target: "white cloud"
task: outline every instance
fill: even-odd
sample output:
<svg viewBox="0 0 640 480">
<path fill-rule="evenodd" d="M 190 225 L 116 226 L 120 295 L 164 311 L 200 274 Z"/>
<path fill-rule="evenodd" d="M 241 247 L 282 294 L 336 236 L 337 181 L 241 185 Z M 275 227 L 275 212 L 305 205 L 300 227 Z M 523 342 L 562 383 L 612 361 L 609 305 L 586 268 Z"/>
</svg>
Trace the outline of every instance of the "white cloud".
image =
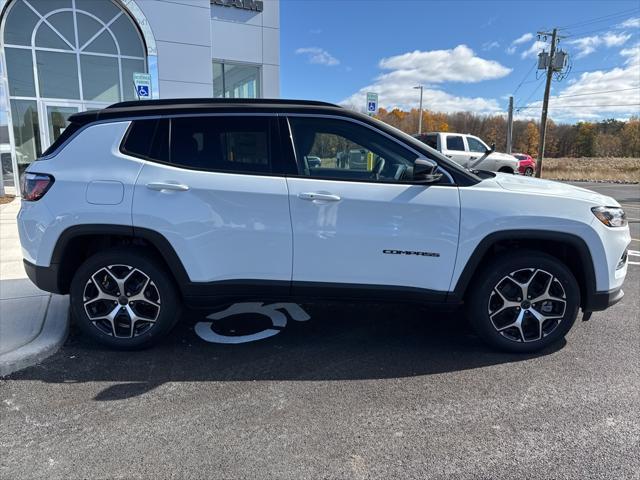
<svg viewBox="0 0 640 480">
<path fill-rule="evenodd" d="M 618 26 L 621 28 L 640 28 L 640 17 L 634 17 L 636 18 L 631 18 L 623 22 Z"/>
<path fill-rule="evenodd" d="M 538 40 L 533 42 L 529 48 L 521 53 L 521 58 L 525 59 L 526 58 L 533 58 L 537 57 L 538 53 L 544 49 L 547 45 L 547 42 Z"/>
<path fill-rule="evenodd" d="M 529 41 L 533 39 L 535 36 L 531 33 L 525 33 L 516 39 L 512 41 L 511 45 L 518 45 Z"/>
<path fill-rule="evenodd" d="M 418 50 L 380 60 L 379 68 L 389 71 L 378 76 L 372 84 L 368 85 L 341 102 L 346 105 L 359 110 L 365 106 L 366 92 L 378 92 L 381 106 L 387 109 L 397 107 L 406 109 L 416 107 L 419 100 L 419 94 L 413 87 L 420 84 L 427 85 L 424 90 L 424 108 L 446 112 L 459 111 L 490 112 L 500 111 L 500 107 L 496 100 L 479 97 L 464 97 L 453 95 L 435 87 L 434 84 L 449 82 L 474 83 L 485 80 L 500 78 L 509 74 L 512 70 L 497 62 L 480 58 L 468 46 L 460 45 L 453 49 L 447 50 L 421 51 Z"/>
<path fill-rule="evenodd" d="M 509 47 L 505 50 L 507 54 L 511 55 L 515 53 L 519 45 L 529 41 L 533 39 L 534 35 L 531 33 L 524 33 L 524 34 L 517 38 L 512 41 Z"/>
<path fill-rule="evenodd" d="M 489 41 L 491 42 L 486 42 L 482 45 L 482 49 L 485 51 L 489 51 L 500 46 L 500 43 L 496 41 Z"/>
<path fill-rule="evenodd" d="M 605 71 L 599 70 L 583 73 L 572 83 L 555 95 L 550 96 L 550 116 L 556 120 L 572 120 L 578 118 L 593 120 L 612 117 L 619 118 L 626 118 L 640 112 L 640 77 L 638 73 L 640 66 L 640 43 L 620 51 L 620 55 L 626 58 L 624 66 Z M 530 115 L 534 112 L 538 113 L 542 103 L 538 101 L 526 105 L 537 109 L 526 109 L 521 112 L 525 115 Z"/>
<path fill-rule="evenodd" d="M 631 34 L 623 33 L 618 34 L 612 32 L 608 32 L 603 35 L 597 35 L 579 38 L 574 40 L 570 40 L 566 43 L 574 45 L 578 48 L 578 52 L 575 58 L 582 58 L 596 51 L 598 47 L 602 46 L 609 47 L 620 46 L 627 42 L 631 38 Z"/>
<path fill-rule="evenodd" d="M 335 66 L 340 64 L 340 61 L 325 50 L 321 48 L 317 47 L 306 47 L 304 48 L 299 48 L 294 52 L 299 55 L 306 55 L 308 63 L 329 66 Z"/>
</svg>

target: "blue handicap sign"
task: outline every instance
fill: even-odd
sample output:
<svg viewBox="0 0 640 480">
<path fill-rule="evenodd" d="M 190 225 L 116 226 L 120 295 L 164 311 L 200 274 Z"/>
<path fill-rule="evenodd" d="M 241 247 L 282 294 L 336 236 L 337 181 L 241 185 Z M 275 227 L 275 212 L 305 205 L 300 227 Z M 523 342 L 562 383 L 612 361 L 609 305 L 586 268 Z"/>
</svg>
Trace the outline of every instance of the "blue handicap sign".
<svg viewBox="0 0 640 480">
<path fill-rule="evenodd" d="M 137 95 L 140 97 L 148 97 L 149 95 L 149 87 L 146 85 L 138 85 L 137 88 Z"/>
<path fill-rule="evenodd" d="M 376 103 L 374 102 L 368 102 L 368 111 L 373 112 L 375 112 L 376 108 Z"/>
</svg>

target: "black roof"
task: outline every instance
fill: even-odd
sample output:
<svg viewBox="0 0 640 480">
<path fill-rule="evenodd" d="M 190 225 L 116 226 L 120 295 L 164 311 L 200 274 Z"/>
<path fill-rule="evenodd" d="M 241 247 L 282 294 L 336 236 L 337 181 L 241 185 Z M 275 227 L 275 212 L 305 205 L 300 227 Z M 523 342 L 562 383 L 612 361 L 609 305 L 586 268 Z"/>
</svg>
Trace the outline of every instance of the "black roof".
<svg viewBox="0 0 640 480">
<path fill-rule="evenodd" d="M 343 109 L 340 106 L 326 102 L 306 100 L 276 99 L 229 99 L 207 98 L 186 98 L 184 99 L 167 99 L 140 101 L 129 101 L 117 103 L 103 109 L 83 112 L 72 115 L 69 119 L 71 122 L 83 124 L 101 120 L 114 120 L 131 117 L 201 112 L 226 111 L 282 110 L 303 109 Z"/>
</svg>

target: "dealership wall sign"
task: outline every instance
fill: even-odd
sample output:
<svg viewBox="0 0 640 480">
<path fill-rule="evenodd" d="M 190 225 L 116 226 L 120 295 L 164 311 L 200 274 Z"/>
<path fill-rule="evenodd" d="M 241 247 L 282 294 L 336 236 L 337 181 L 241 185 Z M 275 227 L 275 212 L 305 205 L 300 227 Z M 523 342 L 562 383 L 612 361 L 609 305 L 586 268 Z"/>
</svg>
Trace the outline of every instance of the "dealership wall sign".
<svg viewBox="0 0 640 480">
<path fill-rule="evenodd" d="M 212 343 L 235 344 L 245 343 L 264 339 L 276 335 L 282 331 L 287 324 L 287 315 L 293 320 L 303 322 L 311 318 L 299 305 L 292 303 L 278 303 L 265 305 L 261 302 L 246 302 L 244 303 L 237 303 L 224 310 L 210 314 L 206 317 L 209 321 L 198 322 L 195 326 L 195 332 L 201 339 Z M 216 331 L 216 323 L 229 317 L 246 315 L 254 314 L 266 317 L 270 320 L 271 326 L 255 333 L 243 335 L 229 335 Z"/>
<path fill-rule="evenodd" d="M 263 12 L 263 1 L 259 0 L 211 0 L 211 4 L 222 6 L 233 7 L 252 11 Z"/>
</svg>

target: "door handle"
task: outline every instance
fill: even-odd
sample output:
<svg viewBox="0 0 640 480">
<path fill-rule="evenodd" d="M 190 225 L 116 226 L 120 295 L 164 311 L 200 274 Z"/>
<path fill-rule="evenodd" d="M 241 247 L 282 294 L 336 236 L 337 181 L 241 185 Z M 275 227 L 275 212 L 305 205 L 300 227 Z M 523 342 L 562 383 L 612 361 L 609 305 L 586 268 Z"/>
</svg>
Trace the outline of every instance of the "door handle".
<svg viewBox="0 0 640 480">
<path fill-rule="evenodd" d="M 185 191 L 189 190 L 189 186 L 184 184 L 168 182 L 152 182 L 146 184 L 147 188 L 157 191 L 169 190 L 176 191 Z"/>
<path fill-rule="evenodd" d="M 340 196 L 334 194 L 317 192 L 307 192 L 298 194 L 298 198 L 303 200 L 314 201 L 314 200 L 335 202 L 341 200 Z"/>
</svg>

